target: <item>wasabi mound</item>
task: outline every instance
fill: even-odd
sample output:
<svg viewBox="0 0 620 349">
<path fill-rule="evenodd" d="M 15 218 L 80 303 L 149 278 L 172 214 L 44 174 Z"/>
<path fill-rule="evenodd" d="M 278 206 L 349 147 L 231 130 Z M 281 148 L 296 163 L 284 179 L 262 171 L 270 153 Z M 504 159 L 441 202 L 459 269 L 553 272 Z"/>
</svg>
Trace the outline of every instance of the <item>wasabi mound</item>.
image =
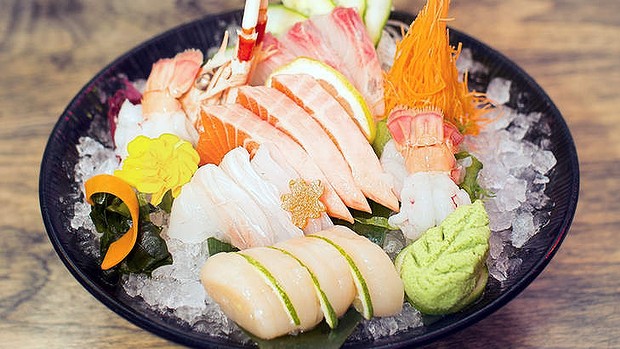
<svg viewBox="0 0 620 349">
<path fill-rule="evenodd" d="M 488 217 L 482 203 L 479 199 L 472 204 L 459 207 L 439 225 L 428 230 L 417 240 L 401 251 L 397 257 L 395 264 L 404 283 L 407 297 L 410 303 L 424 314 L 439 315 L 457 312 L 477 299 L 485 288 L 488 277 L 488 272 L 485 262 L 488 254 L 490 230 Z"/>
</svg>

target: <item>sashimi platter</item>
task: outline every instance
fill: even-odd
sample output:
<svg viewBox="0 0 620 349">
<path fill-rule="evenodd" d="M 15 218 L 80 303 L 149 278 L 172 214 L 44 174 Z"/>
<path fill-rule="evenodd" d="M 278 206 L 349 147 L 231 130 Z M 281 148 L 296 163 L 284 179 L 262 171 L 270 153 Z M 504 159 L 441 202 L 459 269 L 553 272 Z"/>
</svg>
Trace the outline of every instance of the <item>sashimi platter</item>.
<svg viewBox="0 0 620 349">
<path fill-rule="evenodd" d="M 176 342 L 197 347 L 326 347 L 407 346 L 428 342 L 473 323 L 507 303 L 542 271 L 563 240 L 574 214 L 578 189 L 578 164 L 570 133 L 555 106 L 530 77 L 500 54 L 465 35 L 448 29 L 450 0 L 428 0 L 416 16 L 393 12 L 390 0 L 341 1 L 287 1 L 247 0 L 243 10 L 209 17 L 166 32 L 122 56 L 96 76 L 71 103 L 52 132 L 42 163 L 40 187 L 42 214 L 52 243 L 69 270 L 96 298 L 133 323 Z"/>
</svg>

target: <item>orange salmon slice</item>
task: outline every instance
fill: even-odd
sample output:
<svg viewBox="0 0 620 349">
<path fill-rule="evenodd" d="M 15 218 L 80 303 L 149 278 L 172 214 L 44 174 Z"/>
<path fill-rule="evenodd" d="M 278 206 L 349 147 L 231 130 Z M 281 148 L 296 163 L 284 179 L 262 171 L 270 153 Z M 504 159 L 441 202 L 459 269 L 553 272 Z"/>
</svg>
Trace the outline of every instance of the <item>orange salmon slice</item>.
<svg viewBox="0 0 620 349">
<path fill-rule="evenodd" d="M 299 143 L 324 174 L 339 196 L 348 207 L 363 211 L 370 212 L 370 207 L 364 195 L 355 183 L 351 170 L 340 152 L 329 136 L 311 116 L 291 99 L 281 92 L 273 88 L 265 86 L 243 86 L 238 89 L 237 102 L 286 134 Z"/>
<path fill-rule="evenodd" d="M 398 198 L 393 193 L 392 188 L 385 179 L 388 178 L 371 146 L 347 112 L 336 99 L 311 76 L 304 74 L 282 74 L 272 77 L 272 86 L 285 94 L 293 100 L 314 118 L 323 128 L 335 143 L 349 165 L 356 185 L 360 188 L 364 195 L 374 201 L 395 211 L 399 210 Z"/>
<path fill-rule="evenodd" d="M 285 156 L 287 161 L 303 179 L 310 181 L 318 179 L 323 183 L 324 190 L 321 200 L 326 207 L 327 212 L 330 216 L 348 221 L 353 223 L 353 217 L 328 180 L 302 147 L 285 134 L 249 110 L 238 104 L 230 104 L 228 105 L 213 105 L 203 106 L 201 112 L 202 130 L 201 128 L 197 149 L 201 157 L 201 162 L 213 159 L 213 163 L 218 164 L 227 152 L 239 146 L 245 147 L 252 156 L 262 143 L 270 142 Z"/>
</svg>

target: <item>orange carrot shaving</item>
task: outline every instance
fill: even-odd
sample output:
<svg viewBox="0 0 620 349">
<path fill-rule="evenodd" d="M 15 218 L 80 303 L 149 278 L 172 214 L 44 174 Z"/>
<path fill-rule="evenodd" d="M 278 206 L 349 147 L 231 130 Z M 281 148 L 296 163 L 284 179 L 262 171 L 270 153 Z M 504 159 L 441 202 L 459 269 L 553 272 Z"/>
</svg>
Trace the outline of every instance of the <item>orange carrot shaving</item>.
<svg viewBox="0 0 620 349">
<path fill-rule="evenodd" d="M 443 111 L 447 122 L 454 124 L 462 134 L 477 134 L 480 130 L 481 116 L 488 111 L 489 104 L 483 94 L 469 91 L 467 85 L 467 76 L 460 83 L 456 62 L 461 50 L 461 44 L 456 48 L 450 46 L 448 32 L 446 24 L 450 0 L 429 0 L 420 12 L 402 41 L 397 44 L 394 64 L 385 77 L 385 104 L 388 112 L 397 107 L 403 106 L 420 110 L 430 109 Z"/>
<path fill-rule="evenodd" d="M 136 195 L 132 187 L 120 178 L 111 175 L 104 174 L 94 176 L 85 182 L 85 189 L 86 201 L 93 206 L 91 196 L 96 193 L 108 193 L 113 195 L 123 201 L 128 208 L 132 219 L 132 224 L 129 230 L 117 240 L 110 244 L 102 263 L 100 267 L 104 270 L 110 269 L 122 261 L 131 251 L 136 243 L 138 232 L 139 210 L 139 203 Z"/>
</svg>

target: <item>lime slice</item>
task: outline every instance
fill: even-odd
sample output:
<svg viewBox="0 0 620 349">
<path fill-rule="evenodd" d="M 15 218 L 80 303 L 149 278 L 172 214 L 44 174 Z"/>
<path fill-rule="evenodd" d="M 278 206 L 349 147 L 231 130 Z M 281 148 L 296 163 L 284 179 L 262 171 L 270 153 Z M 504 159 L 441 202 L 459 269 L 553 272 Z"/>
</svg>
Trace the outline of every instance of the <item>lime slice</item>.
<svg viewBox="0 0 620 349">
<path fill-rule="evenodd" d="M 271 86 L 271 77 L 278 74 L 307 74 L 313 77 L 320 82 L 323 87 L 340 103 L 358 126 L 370 143 L 374 139 L 376 132 L 376 126 L 370 110 L 362 95 L 347 79 L 344 75 L 328 65 L 318 60 L 305 57 L 300 57 L 287 64 L 275 70 L 268 78 L 266 82 L 266 86 Z"/>
<path fill-rule="evenodd" d="M 307 17 L 296 11 L 279 4 L 269 4 L 267 14 L 268 18 L 266 26 L 266 31 L 271 33 L 275 36 L 278 37 L 287 32 L 295 23 L 303 21 L 307 19 Z"/>
<path fill-rule="evenodd" d="M 337 315 L 325 293 L 321 288 L 319 282 L 317 278 L 314 274 L 301 260 L 291 253 L 283 249 L 272 246 L 269 247 L 281 252 L 294 259 L 303 267 L 307 270 L 311 278 L 318 297 L 322 312 L 326 321 L 330 328 L 336 328 L 338 323 L 338 319 Z"/>
<path fill-rule="evenodd" d="M 372 318 L 373 314 L 373 306 L 369 290 L 366 282 L 361 272 L 353 260 L 353 258 L 341 247 L 326 237 L 315 235 L 308 235 L 308 237 L 321 239 L 328 243 L 338 250 L 338 251 L 346 260 L 350 267 L 354 283 L 357 290 L 357 296 L 353 303 L 356 310 L 366 319 Z"/>
<path fill-rule="evenodd" d="M 335 0 L 336 7 L 337 6 L 348 8 L 352 7 L 356 9 L 362 19 L 364 16 L 366 9 L 367 5 L 367 0 Z M 372 2 L 375 0 L 370 0 L 368 2 Z"/>
<path fill-rule="evenodd" d="M 299 326 L 301 322 L 296 310 L 291 300 L 288 295 L 284 290 L 282 286 L 265 266 L 262 265 L 259 261 L 248 255 L 241 253 L 235 252 L 247 260 L 249 264 L 253 265 L 265 278 L 268 282 L 270 286 L 274 289 L 276 293 L 284 305 L 291 319 L 296 326 Z"/>
<path fill-rule="evenodd" d="M 336 7 L 335 3 L 331 0 L 283 0 L 282 3 L 284 6 L 302 14 L 308 17 L 325 14 L 331 12 L 332 9 Z"/>
<path fill-rule="evenodd" d="M 367 2 L 367 7 L 363 18 L 369 35 L 376 47 L 381 37 L 383 29 L 388 19 L 391 12 L 392 0 L 371 0 Z"/>
</svg>

